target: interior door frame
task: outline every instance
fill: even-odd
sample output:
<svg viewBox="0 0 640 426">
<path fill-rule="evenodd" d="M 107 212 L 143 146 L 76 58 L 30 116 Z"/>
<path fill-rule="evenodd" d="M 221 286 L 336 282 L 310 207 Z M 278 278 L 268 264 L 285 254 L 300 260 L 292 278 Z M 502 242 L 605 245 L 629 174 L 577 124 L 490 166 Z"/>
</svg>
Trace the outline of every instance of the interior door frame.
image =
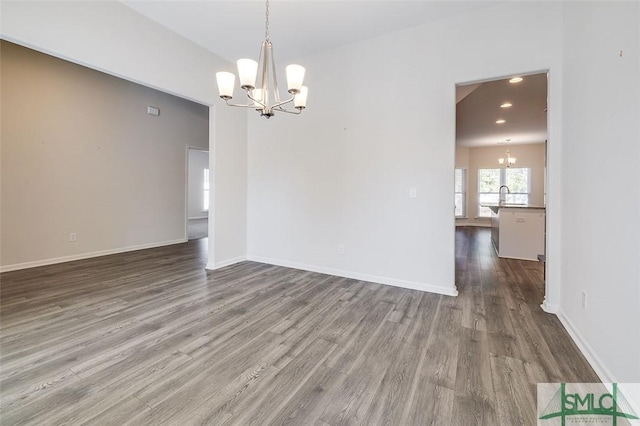
<svg viewBox="0 0 640 426">
<path fill-rule="evenodd" d="M 547 138 L 545 144 L 544 190 L 545 198 L 545 250 L 544 277 L 545 291 L 540 306 L 547 313 L 557 313 L 559 309 L 560 271 L 559 249 L 560 241 L 560 229 L 559 225 L 560 219 L 560 190 L 559 181 L 560 175 L 555 170 L 555 163 L 549 160 L 559 161 L 560 143 L 560 109 L 559 98 L 555 97 L 555 85 L 558 79 L 552 79 L 552 70 L 548 68 L 520 73 L 511 73 L 500 76 L 489 77 L 465 82 L 458 82 L 454 84 L 454 105 L 458 105 L 455 101 L 456 87 L 466 85 L 476 84 L 506 79 L 515 75 L 524 76 L 546 73 L 547 77 Z M 457 108 L 454 108 L 454 134 L 457 121 Z M 454 137 L 454 171 L 456 167 L 455 157 L 456 140 Z M 455 218 L 453 235 L 455 248 Z M 467 195 L 471 189 L 467 187 Z M 549 257 L 549 249 L 553 253 Z M 469 204 L 467 199 L 464 204 Z M 556 184 L 557 188 L 551 185 Z"/>
<path fill-rule="evenodd" d="M 183 238 L 185 242 L 189 241 L 188 236 L 189 208 L 189 150 L 195 150 L 205 152 L 210 156 L 210 150 L 207 148 L 203 148 L 199 146 L 189 145 L 185 145 L 185 184 L 184 207 L 184 236 Z M 211 205 L 211 201 L 209 204 L 209 209 L 206 216 L 210 217 Z M 211 199 L 212 189 L 210 185 L 210 197 Z M 212 169 L 209 166 L 210 174 Z"/>
</svg>

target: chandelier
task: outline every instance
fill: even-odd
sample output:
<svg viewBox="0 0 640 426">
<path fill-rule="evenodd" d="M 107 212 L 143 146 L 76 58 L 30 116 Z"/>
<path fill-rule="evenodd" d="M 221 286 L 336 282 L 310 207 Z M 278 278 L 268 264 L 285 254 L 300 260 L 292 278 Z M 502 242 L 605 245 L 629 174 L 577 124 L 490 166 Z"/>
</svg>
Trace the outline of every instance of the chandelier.
<svg viewBox="0 0 640 426">
<path fill-rule="evenodd" d="M 302 66 L 294 64 L 286 66 L 286 73 L 289 99 L 281 100 L 277 82 L 275 62 L 273 56 L 273 47 L 269 37 L 269 0 L 267 0 L 265 18 L 265 39 L 262 43 L 258 62 L 251 59 L 238 59 L 237 64 L 238 72 L 241 88 L 245 90 L 249 100 L 248 104 L 233 104 L 229 102 L 233 97 L 235 82 L 235 74 L 228 72 L 216 72 L 216 78 L 220 97 L 230 106 L 256 109 L 262 117 L 270 118 L 276 111 L 294 114 L 300 114 L 306 106 L 308 88 L 303 85 L 305 70 Z M 294 110 L 288 110 L 284 106 L 293 102 Z M 259 84 L 255 85 L 258 75 L 260 76 Z"/>
<path fill-rule="evenodd" d="M 506 167 L 510 167 L 512 165 L 516 163 L 516 158 L 511 156 L 510 154 L 509 147 L 509 143 L 512 139 L 506 139 L 507 148 L 506 149 L 505 157 L 501 158 L 498 159 L 499 164 L 502 165 L 506 165 Z"/>
</svg>

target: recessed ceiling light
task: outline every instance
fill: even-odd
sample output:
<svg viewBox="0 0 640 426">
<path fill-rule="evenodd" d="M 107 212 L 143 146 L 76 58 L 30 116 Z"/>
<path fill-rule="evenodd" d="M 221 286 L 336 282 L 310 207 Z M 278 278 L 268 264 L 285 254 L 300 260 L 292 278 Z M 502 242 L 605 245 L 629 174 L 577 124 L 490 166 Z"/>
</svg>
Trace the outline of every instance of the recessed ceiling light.
<svg viewBox="0 0 640 426">
<path fill-rule="evenodd" d="M 524 80 L 523 79 L 522 77 L 514 77 L 509 80 L 509 83 L 518 83 Z"/>
<path fill-rule="evenodd" d="M 502 124 L 506 122 L 506 120 L 502 119 L 498 119 L 500 120 L 496 120 L 496 124 Z"/>
<path fill-rule="evenodd" d="M 512 104 L 507 102 L 506 102 L 501 105 L 499 106 L 502 108 L 508 108 L 512 106 Z"/>
</svg>

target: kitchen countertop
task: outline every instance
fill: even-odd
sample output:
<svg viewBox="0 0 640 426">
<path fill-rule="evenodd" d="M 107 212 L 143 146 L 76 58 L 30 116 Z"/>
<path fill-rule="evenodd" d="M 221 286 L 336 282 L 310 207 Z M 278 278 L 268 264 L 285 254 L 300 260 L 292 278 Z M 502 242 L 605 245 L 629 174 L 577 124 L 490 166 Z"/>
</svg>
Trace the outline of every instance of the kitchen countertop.
<svg viewBox="0 0 640 426">
<path fill-rule="evenodd" d="M 506 208 L 529 209 L 545 209 L 545 206 L 540 205 L 524 204 L 511 204 L 507 203 L 503 204 L 490 204 L 481 204 L 481 207 L 488 207 L 496 213 L 499 209 Z"/>
<path fill-rule="evenodd" d="M 509 208 L 520 208 L 541 209 L 545 209 L 545 205 L 520 204 L 512 204 L 508 203 L 502 204 L 494 204 L 484 203 L 480 205 L 483 207 L 488 207 Z"/>
</svg>

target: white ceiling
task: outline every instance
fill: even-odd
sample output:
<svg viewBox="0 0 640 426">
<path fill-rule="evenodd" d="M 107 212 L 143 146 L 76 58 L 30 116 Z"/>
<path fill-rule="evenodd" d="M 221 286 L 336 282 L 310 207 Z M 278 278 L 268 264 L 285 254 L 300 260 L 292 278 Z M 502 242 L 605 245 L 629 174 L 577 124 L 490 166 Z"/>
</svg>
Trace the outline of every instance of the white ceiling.
<svg viewBox="0 0 640 426">
<path fill-rule="evenodd" d="M 543 143 L 547 138 L 547 115 L 545 110 L 547 105 L 547 78 L 546 73 L 524 76 L 524 80 L 516 84 L 510 84 L 507 79 L 483 83 L 478 85 L 457 104 L 456 135 L 456 143 L 461 146 L 473 147 L 493 145 L 504 143 L 507 138 L 511 139 L 510 144 Z M 462 86 L 457 88 L 458 95 L 468 92 L 468 87 Z M 506 101 L 514 105 L 508 109 L 499 106 Z M 505 124 L 495 124 L 498 119 L 506 120 Z"/>
<path fill-rule="evenodd" d="M 301 0 L 292 1 L 270 0 L 270 33 L 278 62 L 284 62 L 395 31 L 494 5 L 500 2 L 479 0 L 467 1 L 438 1 L 428 0 L 394 1 L 361 0 L 353 1 L 323 0 L 319 1 Z M 265 2 L 252 0 L 224 1 L 213 0 L 205 1 L 174 0 L 170 1 L 122 0 L 127 6 L 226 59 L 232 62 L 242 57 L 257 58 L 260 44 L 264 38 Z"/>
<path fill-rule="evenodd" d="M 277 61 L 281 64 L 310 55 L 381 35 L 492 6 L 507 0 L 436 1 L 432 0 L 391 1 L 375 0 L 270 0 L 270 33 Z M 244 57 L 257 58 L 264 35 L 265 3 L 260 0 L 160 0 L 120 0 L 127 6 L 231 62 Z M 546 115 L 542 111 L 546 105 L 546 78 L 527 77 L 524 82 L 512 87 L 505 82 L 493 82 L 458 88 L 457 144 L 464 146 L 477 146 L 494 145 L 510 137 L 513 144 L 545 142 L 546 136 Z M 499 106 L 506 99 L 515 105 L 508 111 L 501 111 Z M 503 116 L 508 122 L 498 127 L 495 120 Z"/>
</svg>

